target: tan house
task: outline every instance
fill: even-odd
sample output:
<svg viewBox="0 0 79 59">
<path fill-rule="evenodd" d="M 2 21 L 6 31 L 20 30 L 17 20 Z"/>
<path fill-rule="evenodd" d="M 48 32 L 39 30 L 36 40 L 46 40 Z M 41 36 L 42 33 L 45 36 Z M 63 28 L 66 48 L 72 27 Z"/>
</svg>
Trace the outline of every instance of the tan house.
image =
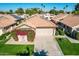
<svg viewBox="0 0 79 59">
<path fill-rule="evenodd" d="M 25 20 L 26 21 L 22 23 L 17 26 L 16 31 L 18 29 L 23 30 L 27 30 L 25 31 L 29 30 L 33 30 L 35 32 L 35 36 L 44 35 L 48 36 L 49 35 L 55 35 L 55 33 L 56 25 L 52 22 L 43 18 L 40 17 L 40 15 L 35 15 L 30 18 Z M 27 35 L 28 35 L 28 34 L 27 33 Z M 22 36 L 21 35 L 21 37 L 22 37 Z"/>
<path fill-rule="evenodd" d="M 51 21 L 56 23 L 67 17 L 69 14 L 65 14 L 61 13 L 57 15 L 55 15 L 55 16 L 51 18 Z"/>
<path fill-rule="evenodd" d="M 9 19 L 6 15 L 6 17 L 2 16 L 0 16 L 0 35 L 2 35 L 2 34 L 12 30 L 16 23 L 14 20 L 11 20 L 13 19 L 9 17 Z"/>
<path fill-rule="evenodd" d="M 52 22 L 48 20 L 46 20 L 42 18 L 38 15 L 36 15 L 31 18 L 25 21 L 24 24 L 25 24 L 34 28 L 35 28 L 35 31 L 36 35 L 55 35 L 55 31 L 56 25 Z"/>
<path fill-rule="evenodd" d="M 61 21 L 58 23 L 64 30 L 70 32 L 72 34 L 76 33 L 73 31 L 79 32 L 79 16 L 77 15 L 71 15 L 73 14 L 69 15 Z M 73 32 L 75 33 L 72 33 Z"/>
</svg>

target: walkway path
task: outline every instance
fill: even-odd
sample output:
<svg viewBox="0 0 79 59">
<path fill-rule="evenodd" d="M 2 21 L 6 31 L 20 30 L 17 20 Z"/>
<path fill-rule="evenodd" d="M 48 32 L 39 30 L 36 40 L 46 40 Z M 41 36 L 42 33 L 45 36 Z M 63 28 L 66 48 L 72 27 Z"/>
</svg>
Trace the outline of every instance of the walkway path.
<svg viewBox="0 0 79 59">
<path fill-rule="evenodd" d="M 74 39 L 69 37 L 65 35 L 63 36 L 59 35 L 54 37 L 62 38 L 66 38 L 72 43 L 79 43 L 79 40 Z"/>
<path fill-rule="evenodd" d="M 20 45 L 24 44 L 22 45 L 29 45 L 27 44 L 33 45 L 35 43 L 33 42 L 22 42 L 16 41 L 11 37 L 12 38 L 5 43 L 6 44 L 15 44 L 13 45 L 17 44 L 16 45 L 20 44 Z"/>
<path fill-rule="evenodd" d="M 45 50 L 47 53 L 48 51 L 47 55 L 52 56 L 54 56 L 63 55 L 61 51 L 59 46 L 53 37 L 54 36 L 36 36 L 34 43 L 35 43 L 35 50 L 40 50 L 38 51 Z"/>
<path fill-rule="evenodd" d="M 67 36 L 65 37 L 69 39 L 68 40 L 72 43 L 79 43 L 79 40 L 74 39 Z"/>
</svg>

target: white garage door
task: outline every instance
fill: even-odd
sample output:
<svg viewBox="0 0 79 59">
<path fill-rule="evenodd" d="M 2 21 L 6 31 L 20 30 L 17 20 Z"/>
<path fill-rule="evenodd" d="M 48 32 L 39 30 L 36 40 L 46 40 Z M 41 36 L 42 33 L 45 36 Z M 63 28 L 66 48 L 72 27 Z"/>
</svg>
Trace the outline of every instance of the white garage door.
<svg viewBox="0 0 79 59">
<path fill-rule="evenodd" d="M 36 29 L 36 33 L 37 37 L 39 34 L 40 36 L 43 35 L 41 36 L 45 35 L 43 36 L 48 35 L 46 36 L 50 35 L 53 35 L 53 29 L 51 28 L 47 29 L 49 28 L 38 28 Z"/>
</svg>

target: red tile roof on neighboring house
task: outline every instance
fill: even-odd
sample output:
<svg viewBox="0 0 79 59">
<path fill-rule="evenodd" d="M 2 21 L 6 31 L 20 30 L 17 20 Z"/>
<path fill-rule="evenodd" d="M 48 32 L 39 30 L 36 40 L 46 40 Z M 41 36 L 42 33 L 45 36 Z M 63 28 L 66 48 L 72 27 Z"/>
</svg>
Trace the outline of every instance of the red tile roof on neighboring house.
<svg viewBox="0 0 79 59">
<path fill-rule="evenodd" d="M 68 26 L 73 27 L 79 25 L 79 16 L 77 15 L 69 15 L 60 22 Z"/>
<path fill-rule="evenodd" d="M 8 16 L 7 18 L 7 15 L 2 15 L 4 16 L 0 16 L 0 28 L 6 27 L 11 25 L 15 23 L 14 19 Z"/>
<path fill-rule="evenodd" d="M 61 14 L 56 15 L 50 19 L 53 20 L 56 22 L 59 21 L 67 16 L 69 14 L 65 14 L 59 13 Z"/>
</svg>

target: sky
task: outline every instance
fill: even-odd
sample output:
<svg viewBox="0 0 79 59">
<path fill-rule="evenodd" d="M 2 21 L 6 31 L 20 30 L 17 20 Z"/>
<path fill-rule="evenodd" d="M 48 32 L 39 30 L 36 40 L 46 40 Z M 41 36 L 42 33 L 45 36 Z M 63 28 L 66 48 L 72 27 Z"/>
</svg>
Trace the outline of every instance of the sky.
<svg viewBox="0 0 79 59">
<path fill-rule="evenodd" d="M 41 5 L 41 3 L 0 3 L 0 11 L 7 11 L 11 9 L 15 11 L 17 8 L 21 8 L 25 9 L 30 8 L 42 8 L 42 10 L 49 11 L 51 8 L 52 10 L 54 6 L 55 6 L 57 10 L 61 10 L 67 5 L 68 5 L 68 9 L 67 7 L 66 11 L 70 11 L 74 10 L 75 3 L 44 3 L 42 4 L 46 6 L 44 9 Z"/>
</svg>

